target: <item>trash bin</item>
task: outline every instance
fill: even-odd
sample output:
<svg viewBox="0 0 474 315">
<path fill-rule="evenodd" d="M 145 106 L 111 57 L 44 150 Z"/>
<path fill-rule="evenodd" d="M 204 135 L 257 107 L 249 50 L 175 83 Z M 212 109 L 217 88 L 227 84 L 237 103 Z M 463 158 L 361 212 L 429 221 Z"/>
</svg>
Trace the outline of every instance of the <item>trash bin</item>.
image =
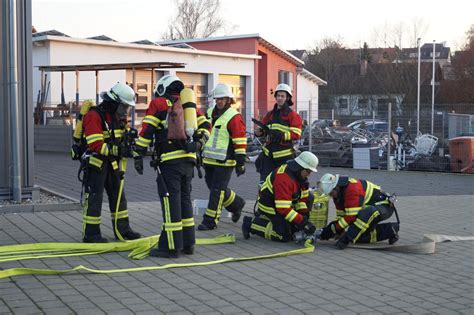
<svg viewBox="0 0 474 315">
<path fill-rule="evenodd" d="M 474 159 L 474 137 L 468 136 L 463 137 L 459 137 L 453 138 L 449 140 L 450 161 L 451 171 L 454 172 L 473 173 L 474 167 L 473 168 Z"/>
</svg>

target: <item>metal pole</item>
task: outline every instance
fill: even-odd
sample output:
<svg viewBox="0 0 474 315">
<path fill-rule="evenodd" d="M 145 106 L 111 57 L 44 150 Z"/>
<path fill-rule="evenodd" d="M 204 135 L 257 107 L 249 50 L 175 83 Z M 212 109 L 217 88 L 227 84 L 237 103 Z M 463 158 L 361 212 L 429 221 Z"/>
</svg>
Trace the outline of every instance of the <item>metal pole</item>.
<svg viewBox="0 0 474 315">
<path fill-rule="evenodd" d="M 9 34 L 9 54 L 8 63 L 10 68 L 9 73 L 9 92 L 10 104 L 11 148 L 12 181 L 13 179 L 12 190 L 13 200 L 21 203 L 22 197 L 20 152 L 20 135 L 19 131 L 21 127 L 19 121 L 18 90 L 18 79 L 17 66 L 18 62 L 17 57 L 17 29 L 16 25 L 17 5 L 16 0 L 9 0 L 9 21 L 8 25 L 9 29 L 8 36 Z"/>
<path fill-rule="evenodd" d="M 99 72 L 97 69 L 95 72 L 96 81 L 95 83 L 96 89 L 96 104 L 99 104 Z"/>
<path fill-rule="evenodd" d="M 309 147 L 308 148 L 311 153 L 312 151 L 312 103 L 310 98 L 309 103 L 309 113 L 308 120 L 309 118 L 308 126 L 307 126 L 309 129 L 309 138 L 308 143 Z"/>
<path fill-rule="evenodd" d="M 420 74 L 421 54 L 421 49 L 420 42 L 421 38 L 418 38 L 417 40 L 418 52 L 418 62 L 417 81 L 417 137 L 420 132 Z"/>
<path fill-rule="evenodd" d="M 372 125 L 375 131 L 375 110 L 373 110 L 372 113 Z"/>
<path fill-rule="evenodd" d="M 433 40 L 433 44 L 432 69 L 432 99 L 431 118 L 431 133 L 433 136 L 434 132 L 434 107 L 435 87 L 435 40 Z"/>
<path fill-rule="evenodd" d="M 331 120 L 334 121 L 335 114 L 335 110 L 333 109 L 332 108 L 331 115 Z"/>
<path fill-rule="evenodd" d="M 64 73 L 65 72 L 61 71 L 61 104 L 65 104 L 64 87 Z"/>
<path fill-rule="evenodd" d="M 134 92 L 136 93 L 137 89 L 136 88 L 136 69 L 134 68 L 132 68 L 132 84 Z M 135 126 L 135 107 L 132 107 L 131 112 L 131 127 L 134 128 Z"/>
<path fill-rule="evenodd" d="M 79 71 L 77 70 L 75 71 L 76 83 L 76 106 L 78 112 L 79 110 Z"/>
<path fill-rule="evenodd" d="M 388 104 L 388 134 L 387 153 L 387 170 L 391 169 L 390 168 L 391 141 L 392 136 L 391 131 L 391 121 L 392 115 L 391 111 L 392 109 L 392 105 L 390 101 Z"/>
</svg>

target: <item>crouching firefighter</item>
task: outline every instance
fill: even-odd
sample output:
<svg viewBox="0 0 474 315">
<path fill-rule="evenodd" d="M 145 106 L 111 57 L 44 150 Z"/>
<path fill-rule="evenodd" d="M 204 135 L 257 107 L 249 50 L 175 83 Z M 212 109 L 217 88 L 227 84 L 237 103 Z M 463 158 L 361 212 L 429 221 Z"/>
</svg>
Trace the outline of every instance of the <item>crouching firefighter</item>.
<svg viewBox="0 0 474 315">
<path fill-rule="evenodd" d="M 195 97 L 192 90 L 184 88 L 183 82 L 176 75 L 166 75 L 158 80 L 155 90 L 155 97 L 150 103 L 145 115 L 136 145 L 138 155 L 135 166 L 139 173 L 143 172 L 143 157 L 149 146 L 153 145 L 153 153 L 151 165 L 157 172 L 157 179 L 158 193 L 160 198 L 163 218 L 162 230 L 157 248 L 151 250 L 150 255 L 155 257 L 176 258 L 182 253 L 189 255 L 194 253 L 195 237 L 193 210 L 191 199 L 191 183 L 193 176 L 193 169 L 196 163 L 196 152 L 200 151 L 209 136 L 210 125 L 205 116 L 196 111 Z"/>
<path fill-rule="evenodd" d="M 271 171 L 295 157 L 295 151 L 293 147 L 293 142 L 300 139 L 302 131 L 302 119 L 297 113 L 290 108 L 293 105 L 291 88 L 286 84 L 277 84 L 274 92 L 276 103 L 273 109 L 264 116 L 262 123 L 266 128 L 258 127 L 255 131 L 256 137 L 266 136 L 266 141 L 262 148 L 262 152 L 255 163 L 257 170 L 260 174 L 260 181 L 263 182 Z"/>
<path fill-rule="evenodd" d="M 202 223 L 198 227 L 199 230 L 211 230 L 216 228 L 220 218 L 223 206 L 232 214 L 231 220 L 236 223 L 240 218 L 242 210 L 245 205 L 245 200 L 239 196 L 232 190 L 228 186 L 234 167 L 238 177 L 245 173 L 245 166 L 247 139 L 245 134 L 246 130 L 241 114 L 235 109 L 230 106 L 235 103 L 233 94 L 228 85 L 218 83 L 212 93 L 216 103 L 214 107 L 209 109 L 207 115 L 211 121 L 212 129 L 209 141 L 205 144 L 203 152 L 203 162 L 205 170 L 205 180 L 210 192 L 208 204 Z"/>
<path fill-rule="evenodd" d="M 334 237 L 339 237 L 335 247 L 343 250 L 350 242 L 355 243 L 372 243 L 385 240 L 388 240 L 389 244 L 394 244 L 398 239 L 399 222 L 397 214 L 397 223 L 378 223 L 391 217 L 394 211 L 396 212 L 391 196 L 383 192 L 380 186 L 366 180 L 351 178 L 350 177 L 330 174 L 326 174 L 321 177 L 319 184 L 319 190 L 323 193 L 332 197 L 335 205 L 337 218 L 323 229 L 321 234 L 320 239 L 327 240 Z"/>
<path fill-rule="evenodd" d="M 90 108 L 83 118 L 82 126 L 87 148 L 87 153 L 84 157 L 85 166 L 83 183 L 85 191 L 85 199 L 83 213 L 83 243 L 104 243 L 108 240 L 102 237 L 100 228 L 102 203 L 104 188 L 107 193 L 115 238 L 119 240 L 132 240 L 140 238 L 140 234 L 133 231 L 130 226 L 126 198 L 123 189 L 127 158 L 131 155 L 131 150 L 125 142 L 125 135 L 129 132 L 126 120 L 128 109 L 135 106 L 135 93 L 130 87 L 122 83 L 117 83 L 107 92 L 101 92 L 103 102 L 96 106 Z"/>
<path fill-rule="evenodd" d="M 309 185 L 308 178 L 312 172 L 317 172 L 317 167 L 319 163 L 318 158 L 311 152 L 305 151 L 295 158 L 280 166 L 268 175 L 260 189 L 257 204 L 258 209 L 256 215 L 253 219 L 251 217 L 245 216 L 243 221 L 242 230 L 244 238 L 248 239 L 252 233 L 270 240 L 284 242 L 292 240 L 294 232 L 303 230 L 306 235 L 313 235 L 316 229 L 314 225 L 308 221 L 309 211 L 312 205 L 309 190 Z"/>
</svg>

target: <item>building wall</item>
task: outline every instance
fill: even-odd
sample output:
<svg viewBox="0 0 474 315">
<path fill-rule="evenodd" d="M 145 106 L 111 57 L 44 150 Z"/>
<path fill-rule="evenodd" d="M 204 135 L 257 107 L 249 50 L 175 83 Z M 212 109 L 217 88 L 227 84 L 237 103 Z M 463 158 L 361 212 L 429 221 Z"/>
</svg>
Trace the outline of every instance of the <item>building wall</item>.
<svg viewBox="0 0 474 315">
<path fill-rule="evenodd" d="M 231 53 L 250 54 L 256 54 L 256 38 L 244 38 L 240 39 L 221 40 L 213 41 L 193 42 L 187 43 L 197 49 L 213 51 L 227 52 Z"/>
<path fill-rule="evenodd" d="M 252 59 L 245 59 L 229 57 L 200 55 L 163 51 L 157 51 L 144 48 L 142 49 L 93 45 L 78 43 L 61 42 L 51 41 L 48 50 L 49 58 L 45 56 L 44 47 L 33 47 L 33 63 L 35 67 L 33 72 L 34 86 L 34 91 L 40 90 L 40 71 L 36 67 L 42 65 L 63 65 L 113 63 L 148 62 L 164 61 L 181 62 L 186 64 L 185 69 L 166 69 L 169 73 L 184 72 L 201 73 L 232 74 L 248 76 L 253 76 L 254 63 Z M 80 99 L 95 99 L 95 74 L 91 72 L 80 72 Z M 99 91 L 106 90 L 118 81 L 126 81 L 126 70 L 100 71 Z M 51 89 L 49 94 L 48 101 L 54 104 L 60 102 L 60 73 L 50 73 Z M 75 100 L 75 73 L 65 73 L 65 96 L 66 102 Z"/>
<path fill-rule="evenodd" d="M 257 43 L 257 47 L 259 55 L 264 53 L 267 57 L 266 65 L 266 72 L 263 74 L 266 75 L 266 80 L 258 81 L 254 82 L 259 89 L 259 93 L 256 108 L 258 108 L 259 112 L 266 112 L 272 109 L 275 102 L 274 97 L 271 93 L 279 83 L 279 71 L 289 71 L 291 79 L 289 84 L 293 91 L 293 102 L 297 105 L 297 90 L 296 69 L 296 65 L 288 61 L 270 50 L 259 43 Z M 262 76 L 262 68 L 258 68 L 260 72 L 259 75 Z M 260 60 L 256 61 L 260 63 Z"/>
<path fill-rule="evenodd" d="M 310 123 L 311 122 L 318 119 L 318 106 L 319 86 L 314 82 L 310 80 L 299 74 L 297 76 L 297 87 L 298 85 L 297 96 L 298 101 L 297 108 L 297 112 L 305 119 Z M 302 112 L 306 112 L 306 117 L 302 116 Z M 311 116 L 310 113 L 310 101 L 311 103 Z"/>
</svg>

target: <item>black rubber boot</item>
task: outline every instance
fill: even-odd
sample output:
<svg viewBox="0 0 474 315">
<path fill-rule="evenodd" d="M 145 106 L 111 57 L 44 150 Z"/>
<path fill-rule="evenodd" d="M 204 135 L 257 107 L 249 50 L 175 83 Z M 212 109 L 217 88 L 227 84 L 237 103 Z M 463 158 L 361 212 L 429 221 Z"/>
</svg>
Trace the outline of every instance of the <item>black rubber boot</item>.
<svg viewBox="0 0 474 315">
<path fill-rule="evenodd" d="M 396 243 L 399 239 L 398 230 L 399 232 L 399 224 L 397 223 L 392 223 L 392 228 L 393 234 L 389 239 L 388 241 L 390 245 L 392 245 Z"/>
<path fill-rule="evenodd" d="M 338 249 L 342 250 L 346 248 L 350 242 L 349 238 L 343 237 L 341 238 L 337 241 L 335 245 Z"/>
<path fill-rule="evenodd" d="M 179 251 L 177 250 L 162 250 L 155 248 L 150 251 L 150 256 L 154 257 L 163 258 L 179 258 Z"/>
<path fill-rule="evenodd" d="M 133 240 L 141 238 L 141 234 L 133 231 L 132 229 L 129 229 L 121 233 L 122 237 L 126 240 Z M 119 240 L 119 239 L 116 235 L 116 239 Z"/>
<path fill-rule="evenodd" d="M 217 228 L 217 225 L 213 224 L 210 224 L 204 221 L 198 226 L 198 230 L 203 231 L 212 230 Z"/>
<path fill-rule="evenodd" d="M 244 216 L 242 226 L 242 232 L 245 240 L 250 238 L 251 227 L 252 221 L 252 217 L 246 216 Z"/>
<path fill-rule="evenodd" d="M 182 249 L 182 253 L 186 255 L 193 255 L 194 253 L 194 246 L 186 246 Z"/>
<path fill-rule="evenodd" d="M 108 240 L 104 238 L 99 234 L 95 234 L 97 235 L 91 235 L 89 236 L 87 235 L 83 237 L 83 243 L 108 243 Z"/>
<path fill-rule="evenodd" d="M 238 222 L 241 216 L 242 212 L 242 211 L 244 208 L 246 203 L 244 199 L 242 203 L 237 210 L 232 213 L 231 219 L 234 223 Z"/>
</svg>

